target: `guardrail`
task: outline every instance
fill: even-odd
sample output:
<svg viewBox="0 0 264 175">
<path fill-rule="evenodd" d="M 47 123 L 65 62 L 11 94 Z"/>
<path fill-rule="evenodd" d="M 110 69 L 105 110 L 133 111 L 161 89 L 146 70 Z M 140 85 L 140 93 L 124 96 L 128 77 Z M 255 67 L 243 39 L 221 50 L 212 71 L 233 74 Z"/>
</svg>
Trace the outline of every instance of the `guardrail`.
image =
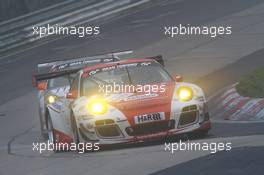
<svg viewBox="0 0 264 175">
<path fill-rule="evenodd" d="M 60 26 L 77 26 L 86 23 L 92 23 L 100 19 L 109 17 L 112 15 L 130 8 L 132 8 L 148 2 L 152 0 L 109 0 L 93 1 L 81 0 L 77 2 L 72 0 L 70 0 L 56 5 L 50 8 L 41 10 L 30 15 L 25 15 L 21 17 L 5 22 L 0 23 L 0 54 L 13 50 L 29 43 L 34 43 L 41 39 L 42 43 L 48 42 L 48 38 L 52 38 L 50 34 L 46 36 L 41 38 L 37 35 L 33 35 L 33 26 L 45 26 L 48 24 L 51 26 L 56 24 Z"/>
<path fill-rule="evenodd" d="M 33 12 L 8 20 L 1 22 L 0 23 L 0 33 L 8 32 L 9 31 L 17 28 L 20 27 L 28 25 L 33 22 L 38 21 L 45 19 L 45 17 L 50 17 L 51 15 L 49 12 L 55 11 L 54 12 L 60 13 L 60 9 L 63 9 L 68 6 L 74 6 L 76 3 L 77 5 L 76 0 L 68 0 L 63 2 L 62 2 Z"/>
</svg>

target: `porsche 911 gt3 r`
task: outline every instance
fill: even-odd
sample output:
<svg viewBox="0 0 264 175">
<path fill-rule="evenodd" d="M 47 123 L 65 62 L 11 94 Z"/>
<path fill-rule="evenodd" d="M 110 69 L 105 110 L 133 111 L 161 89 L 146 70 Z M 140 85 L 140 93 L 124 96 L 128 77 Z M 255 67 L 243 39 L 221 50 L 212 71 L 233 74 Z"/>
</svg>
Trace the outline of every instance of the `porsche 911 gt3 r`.
<svg viewBox="0 0 264 175">
<path fill-rule="evenodd" d="M 141 59 L 131 59 L 98 64 L 84 68 L 76 73 L 66 97 L 47 105 L 48 109 L 48 117 L 49 139 L 57 143 L 60 142 L 74 143 L 87 142 L 94 142 L 102 144 L 111 144 L 126 143 L 144 141 L 151 139 L 157 139 L 173 135 L 194 132 L 202 132 L 207 133 L 211 126 L 206 106 L 206 100 L 202 89 L 193 84 L 178 81 L 179 77 L 172 77 L 164 68 L 161 64 L 164 61 L 159 57 L 149 57 Z M 115 86 L 110 93 L 105 93 L 107 87 L 114 86 L 114 84 L 120 85 L 117 91 Z M 53 77 L 64 75 L 66 74 L 58 72 Z M 121 86 L 130 87 L 130 90 L 120 88 Z M 148 86 L 147 90 L 143 88 Z M 46 78 L 50 78 L 49 74 Z M 156 87 L 151 89 L 149 87 Z"/>
</svg>

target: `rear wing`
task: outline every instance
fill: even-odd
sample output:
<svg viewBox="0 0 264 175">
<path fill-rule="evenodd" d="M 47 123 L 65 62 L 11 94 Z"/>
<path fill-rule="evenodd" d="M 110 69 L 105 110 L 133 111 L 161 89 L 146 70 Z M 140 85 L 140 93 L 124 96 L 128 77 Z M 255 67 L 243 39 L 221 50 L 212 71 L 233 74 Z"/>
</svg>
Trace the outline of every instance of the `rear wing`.
<svg viewBox="0 0 264 175">
<path fill-rule="evenodd" d="M 51 62 L 45 63 L 41 63 L 37 65 L 37 74 L 33 75 L 32 78 L 32 84 L 35 88 L 36 87 L 38 82 L 62 76 L 69 75 L 75 73 L 76 73 L 80 70 L 85 66 L 93 65 L 94 64 L 112 62 L 120 60 L 119 56 L 125 55 L 133 53 L 133 51 L 123 51 L 121 52 L 109 53 L 107 54 L 92 56 L 80 58 L 65 60 L 59 60 Z M 43 69 L 47 69 L 43 71 Z"/>
<path fill-rule="evenodd" d="M 51 62 L 38 64 L 37 67 L 37 74 L 33 75 L 32 78 L 32 84 L 35 88 L 36 87 L 38 82 L 40 81 L 44 81 L 50 79 L 62 76 L 64 76 L 76 73 L 80 70 L 85 66 L 94 65 L 94 64 L 111 62 L 118 61 L 120 60 L 119 56 L 121 56 L 133 53 L 133 51 L 121 51 L 123 52 L 110 53 L 102 55 L 92 56 L 74 59 L 66 60 L 59 60 Z M 161 55 L 157 55 L 159 56 L 147 57 L 145 58 L 155 60 L 163 66 L 164 66 L 164 61 Z M 41 69 L 46 69 L 49 70 L 41 74 Z"/>
<path fill-rule="evenodd" d="M 119 52 L 109 53 L 101 55 L 91 56 L 80 58 L 71 59 L 67 60 L 59 60 L 51 62 L 45 63 L 41 63 L 37 65 L 37 70 L 39 74 L 41 71 L 41 69 L 48 69 L 49 72 L 52 69 L 56 69 L 56 71 L 59 71 L 63 69 L 69 68 L 80 65 L 88 66 L 90 64 L 103 63 L 107 62 L 111 62 L 115 61 L 120 60 L 119 56 L 125 55 L 133 53 L 133 51 L 121 51 L 123 52 Z"/>
<path fill-rule="evenodd" d="M 76 73 L 80 70 L 78 69 L 74 69 L 70 70 L 67 70 L 58 72 L 54 72 L 43 74 L 36 74 L 32 76 L 32 83 L 34 87 L 37 85 L 37 82 L 46 80 L 62 76 L 69 75 L 75 73 Z"/>
<path fill-rule="evenodd" d="M 165 66 L 164 61 L 162 55 L 156 55 L 158 56 L 148 57 L 145 59 L 151 59 L 156 61 L 163 66 Z"/>
</svg>

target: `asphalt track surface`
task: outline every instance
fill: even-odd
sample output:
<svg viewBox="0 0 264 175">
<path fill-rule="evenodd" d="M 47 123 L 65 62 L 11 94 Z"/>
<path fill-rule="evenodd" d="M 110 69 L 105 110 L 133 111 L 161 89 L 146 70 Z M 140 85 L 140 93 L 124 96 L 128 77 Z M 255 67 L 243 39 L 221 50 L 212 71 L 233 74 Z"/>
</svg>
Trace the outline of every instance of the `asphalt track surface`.
<svg viewBox="0 0 264 175">
<path fill-rule="evenodd" d="M 125 16 L 107 23 L 101 26 L 101 35 L 97 37 L 83 38 L 68 37 L 6 58 L 0 60 L 0 106 L 0 175 L 13 174 L 26 174 L 30 175 L 41 174 L 94 174 L 200 174 L 253 174 L 263 174 L 263 168 L 264 123 L 240 123 L 214 122 L 209 137 L 192 140 L 199 142 L 224 142 L 231 141 L 233 150 L 226 152 L 219 152 L 214 154 L 204 151 L 179 151 L 173 154 L 164 151 L 164 143 L 149 143 L 92 153 L 80 154 L 73 152 L 67 152 L 55 154 L 51 152 L 46 152 L 42 154 L 32 151 L 32 142 L 41 142 L 37 110 L 35 91 L 31 86 L 31 77 L 37 63 L 49 61 L 54 59 L 69 58 L 130 49 L 135 50 L 135 57 L 141 57 L 159 54 L 164 55 L 166 66 L 170 72 L 182 74 L 186 81 L 195 82 L 204 88 L 208 97 L 215 95 L 222 88 L 238 81 L 239 77 L 264 64 L 264 35 L 263 31 L 264 23 L 264 3 L 260 0 L 204 0 L 200 1 L 192 0 L 183 0 L 179 1 L 164 1 L 139 12 Z M 230 25 L 234 28 L 232 35 L 228 36 L 213 38 L 202 36 L 186 36 L 175 38 L 170 38 L 164 35 L 164 26 L 178 25 L 179 23 L 197 25 Z"/>
</svg>

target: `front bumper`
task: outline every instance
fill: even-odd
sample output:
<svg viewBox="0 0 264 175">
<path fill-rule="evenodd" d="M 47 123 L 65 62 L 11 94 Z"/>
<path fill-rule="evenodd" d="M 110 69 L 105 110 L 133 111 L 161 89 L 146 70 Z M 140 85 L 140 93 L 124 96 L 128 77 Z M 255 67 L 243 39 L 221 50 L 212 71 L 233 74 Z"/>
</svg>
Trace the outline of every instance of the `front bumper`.
<svg viewBox="0 0 264 175">
<path fill-rule="evenodd" d="M 209 113 L 207 112 L 206 105 L 201 105 L 193 104 L 181 108 L 179 113 L 172 113 L 169 120 L 158 121 L 131 126 L 127 120 L 116 120 L 113 118 L 98 119 L 96 120 L 94 119 L 82 121 L 80 122 L 79 133 L 81 137 L 83 142 L 92 142 L 90 141 L 98 142 L 101 144 L 112 144 L 134 142 L 146 141 L 148 140 L 157 139 L 169 136 L 187 133 L 192 132 L 199 130 L 209 130 L 211 127 L 211 125 L 209 117 Z"/>
</svg>

